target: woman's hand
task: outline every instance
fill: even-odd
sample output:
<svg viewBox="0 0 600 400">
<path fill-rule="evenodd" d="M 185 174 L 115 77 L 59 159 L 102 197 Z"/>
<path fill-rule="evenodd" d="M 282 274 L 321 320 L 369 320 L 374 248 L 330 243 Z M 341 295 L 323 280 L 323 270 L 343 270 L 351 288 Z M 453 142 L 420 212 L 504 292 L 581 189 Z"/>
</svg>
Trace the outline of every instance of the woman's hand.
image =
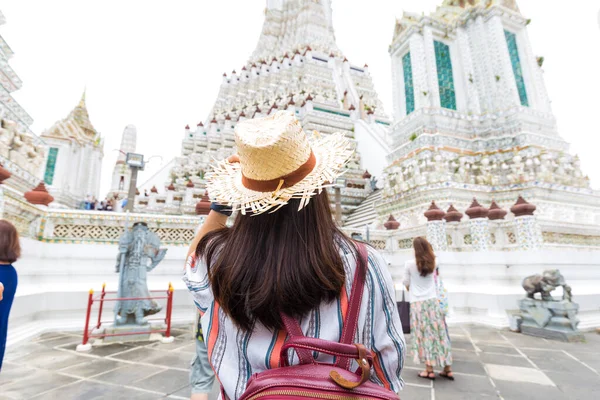
<svg viewBox="0 0 600 400">
<path fill-rule="evenodd" d="M 0 281 L 0 301 L 4 300 L 3 299 L 3 296 L 4 286 Z"/>
</svg>

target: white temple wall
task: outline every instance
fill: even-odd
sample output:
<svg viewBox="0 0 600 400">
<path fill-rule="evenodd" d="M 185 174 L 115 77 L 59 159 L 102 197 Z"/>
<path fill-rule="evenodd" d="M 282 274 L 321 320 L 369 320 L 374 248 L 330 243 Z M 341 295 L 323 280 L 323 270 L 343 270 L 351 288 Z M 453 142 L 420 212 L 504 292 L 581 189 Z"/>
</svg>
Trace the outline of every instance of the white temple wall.
<svg viewBox="0 0 600 400">
<path fill-rule="evenodd" d="M 437 69 L 435 55 L 433 31 L 431 27 L 426 26 L 423 30 L 424 59 L 426 71 L 427 86 L 425 98 L 427 98 L 426 104 L 431 107 L 441 107 L 439 89 L 437 78 Z M 422 63 L 422 59 L 416 62 Z"/>
<path fill-rule="evenodd" d="M 572 288 L 574 299 L 580 306 L 581 330 L 600 326 L 600 251 L 543 250 L 539 252 L 529 251 L 495 252 L 438 252 L 441 273 L 449 293 L 450 311 L 449 323 L 476 323 L 496 327 L 508 327 L 507 311 L 518 309 L 517 301 L 525 295 L 520 283 L 524 277 L 557 267 Z M 23 340 L 44 330 L 65 329 L 83 329 L 88 292 L 92 288 L 97 293 L 105 281 L 108 290 L 116 290 L 118 278 L 115 268 L 118 245 L 98 244 L 70 244 L 48 243 L 22 238 L 23 258 L 15 264 L 19 275 L 19 285 L 11 315 L 9 341 Z M 175 288 L 174 301 L 174 317 L 178 322 L 191 321 L 194 315 L 192 301 L 181 279 L 187 246 L 166 246 L 168 250 L 166 257 L 148 276 L 149 289 L 166 290 L 170 281 Z M 401 298 L 401 285 L 405 261 L 413 256 L 411 250 L 397 250 L 393 252 L 383 251 L 397 288 L 397 299 Z M 112 320 L 112 304 L 107 302 L 103 320 Z M 93 308 L 92 320 L 97 319 L 97 308 Z M 560 295 L 560 288 L 554 295 Z"/>
<path fill-rule="evenodd" d="M 372 175 L 379 179 L 383 177 L 383 171 L 388 166 L 386 159 L 381 156 L 389 152 L 387 145 L 374 129 L 374 127 L 368 125 L 362 120 L 356 120 L 354 125 L 355 131 L 355 136 L 357 144 L 357 149 L 360 154 L 362 163 L 362 167 L 366 168 L 370 173 Z"/>
<path fill-rule="evenodd" d="M 466 108 L 467 113 L 478 114 L 481 112 L 479 99 L 474 71 L 473 58 L 469 44 L 469 37 L 467 29 L 461 27 L 457 29 L 456 36 L 457 49 L 459 53 L 458 56 L 462 69 L 458 71 L 464 83 L 466 100 Z"/>
<path fill-rule="evenodd" d="M 525 296 L 521 284 L 524 277 L 540 273 L 547 269 L 559 269 L 567 282 L 572 288 L 574 302 L 579 304 L 580 329 L 589 329 L 600 326 L 600 251 L 574 251 L 564 250 L 558 251 L 545 250 L 541 251 L 515 251 L 505 252 L 497 251 L 475 252 L 437 252 L 441 275 L 449 294 L 450 313 L 449 324 L 470 322 L 503 328 L 508 326 L 507 311 L 518 310 L 517 301 Z M 397 298 L 401 298 L 402 282 L 405 261 L 413 257 L 412 250 L 402 250 L 392 253 L 384 252 L 397 288 Z M 557 297 L 563 294 L 560 288 L 553 294 Z"/>
<path fill-rule="evenodd" d="M 117 290 L 118 275 L 115 271 L 118 246 L 107 244 L 68 244 L 46 243 L 26 238 L 21 239 L 23 257 L 15 265 L 19 278 L 19 284 L 10 317 L 10 326 L 9 341 L 13 342 L 23 340 L 46 330 L 67 329 L 83 329 L 84 324 L 89 290 L 93 288 L 96 293 L 100 292 L 103 283 L 107 284 L 106 291 Z M 170 281 L 174 287 L 174 321 L 190 322 L 194 315 L 192 301 L 181 279 L 187 247 L 179 246 L 165 246 L 168 250 L 165 258 L 148 276 L 148 286 L 150 290 L 167 290 Z M 113 303 L 106 302 L 102 320 L 112 320 Z M 91 321 L 97 321 L 98 304 L 94 304 Z"/>
</svg>

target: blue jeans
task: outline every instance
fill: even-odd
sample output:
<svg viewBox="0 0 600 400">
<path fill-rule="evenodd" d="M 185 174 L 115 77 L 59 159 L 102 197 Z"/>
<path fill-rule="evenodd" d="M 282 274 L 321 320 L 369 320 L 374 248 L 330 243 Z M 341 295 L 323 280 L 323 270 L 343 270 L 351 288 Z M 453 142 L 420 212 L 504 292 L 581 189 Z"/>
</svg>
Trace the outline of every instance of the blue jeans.
<svg viewBox="0 0 600 400">
<path fill-rule="evenodd" d="M 2 362 L 4 357 L 6 345 L 9 315 L 15 294 L 17 286 L 18 279 L 16 271 L 12 265 L 0 265 L 0 281 L 4 285 L 3 300 L 0 301 L 0 371 L 2 368 Z"/>
<path fill-rule="evenodd" d="M 190 382 L 192 393 L 210 393 L 213 387 L 215 376 L 210 364 L 208 357 L 208 353 L 202 332 L 201 322 L 199 316 L 197 326 L 198 328 L 195 341 L 196 343 L 196 353 L 191 365 L 190 376 Z"/>
</svg>

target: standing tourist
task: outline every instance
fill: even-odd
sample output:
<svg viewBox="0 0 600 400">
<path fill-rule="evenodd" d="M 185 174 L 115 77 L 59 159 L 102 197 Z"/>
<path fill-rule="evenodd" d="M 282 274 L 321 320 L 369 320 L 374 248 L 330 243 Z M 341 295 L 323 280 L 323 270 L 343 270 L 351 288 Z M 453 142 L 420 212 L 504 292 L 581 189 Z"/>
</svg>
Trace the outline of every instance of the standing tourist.
<svg viewBox="0 0 600 400">
<path fill-rule="evenodd" d="M 402 388 L 401 372 L 405 349 L 404 339 L 396 305 L 394 285 L 385 260 L 378 252 L 348 238 L 334 223 L 327 194 L 322 185 L 335 180 L 352 153 L 344 136 L 333 134 L 309 143 L 306 135 L 293 115 L 281 111 L 266 118 L 239 122 L 235 131 L 238 154 L 217 166 L 208 176 L 207 192 L 222 204 L 233 204 L 240 211 L 231 229 L 224 226 L 232 210 L 217 203 L 211 204 L 211 212 L 190 246 L 184 279 L 201 313 L 209 359 L 227 397 L 235 400 L 244 395 L 250 376 L 273 371 L 287 362 L 279 357 L 287 338 L 319 338 L 324 343 L 339 343 L 342 333 L 368 348 L 373 355 L 373 373 L 370 377 L 369 363 L 362 357 L 360 383 L 345 380 L 345 384 L 366 385 L 374 390 L 383 390 L 391 396 Z M 349 358 L 331 356 L 321 351 L 301 350 L 289 358 L 290 368 L 307 361 L 307 355 L 320 363 L 345 364 Z M 354 286 L 361 286 L 365 280 L 364 290 L 355 295 L 351 295 Z M 356 312 L 354 319 L 345 318 L 348 311 Z M 344 326 L 356 326 L 350 330 L 344 330 Z"/>
<path fill-rule="evenodd" d="M 411 302 L 410 312 L 412 343 L 411 348 L 415 362 L 425 363 L 426 369 L 417 376 L 426 379 L 435 379 L 434 366 L 443 367 L 443 371 L 438 375 L 454 381 L 453 374 L 451 370 L 452 358 L 449 336 L 446 329 L 445 318 L 439 303 L 437 294 L 434 274 L 436 269 L 436 259 L 431 245 L 424 237 L 416 237 L 413 242 L 415 254 L 415 259 L 406 261 L 403 282 L 410 294 Z"/>
<path fill-rule="evenodd" d="M 2 368 L 2 363 L 5 352 L 6 345 L 9 315 L 15 294 L 18 280 L 16 270 L 12 265 L 20 256 L 20 246 L 18 233 L 14 226 L 9 222 L 5 220 L 0 220 L 0 317 L 0 372 Z"/>
<path fill-rule="evenodd" d="M 201 314 L 198 313 L 195 338 L 196 346 L 196 352 L 191 366 L 190 375 L 190 383 L 192 395 L 190 400 L 208 400 L 208 395 L 212 390 L 215 378 L 215 376 L 208 359 L 208 355 L 207 348 L 203 333 L 201 322 Z"/>
</svg>

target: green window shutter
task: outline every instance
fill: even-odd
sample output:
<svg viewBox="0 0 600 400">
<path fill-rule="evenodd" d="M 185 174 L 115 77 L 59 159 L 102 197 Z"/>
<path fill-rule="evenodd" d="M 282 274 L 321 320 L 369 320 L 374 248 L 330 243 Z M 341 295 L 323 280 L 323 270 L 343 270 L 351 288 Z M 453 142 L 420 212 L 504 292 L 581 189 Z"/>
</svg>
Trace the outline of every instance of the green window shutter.
<svg viewBox="0 0 600 400">
<path fill-rule="evenodd" d="M 46 166 L 44 178 L 44 182 L 48 185 L 52 185 L 54 176 L 57 157 L 58 152 L 58 148 L 50 148 L 49 151 Z"/>
<path fill-rule="evenodd" d="M 449 46 L 441 42 L 434 41 L 434 45 L 439 89 L 441 107 L 449 109 L 456 110 L 456 100 L 452 66 Z"/>
<path fill-rule="evenodd" d="M 529 106 L 526 88 L 522 71 L 522 67 L 520 61 L 516 39 L 516 35 L 513 33 L 505 30 L 504 32 L 507 44 L 512 67 L 517 87 L 521 105 L 525 106 Z"/>
<path fill-rule="evenodd" d="M 412 70 L 411 59 L 410 52 L 403 56 L 402 61 L 403 67 L 404 81 L 404 85 L 406 105 L 406 114 L 409 114 L 415 110 L 414 89 Z"/>
</svg>

